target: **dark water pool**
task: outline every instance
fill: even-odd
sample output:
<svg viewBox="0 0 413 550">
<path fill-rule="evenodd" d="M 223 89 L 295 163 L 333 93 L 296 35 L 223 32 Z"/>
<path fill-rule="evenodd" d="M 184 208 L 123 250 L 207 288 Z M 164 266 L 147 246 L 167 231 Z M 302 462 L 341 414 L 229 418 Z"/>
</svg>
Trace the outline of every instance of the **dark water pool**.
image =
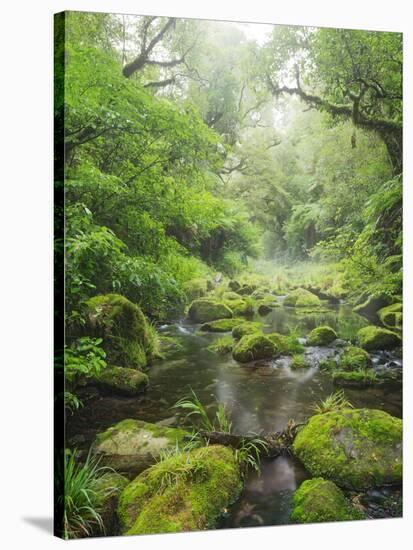
<svg viewBox="0 0 413 550">
<path fill-rule="evenodd" d="M 140 398 L 126 398 L 100 395 L 97 391 L 84 392 L 85 407 L 77 414 L 69 419 L 67 432 L 69 444 L 87 448 L 97 433 L 127 417 L 174 425 L 181 422 L 173 405 L 193 389 L 203 404 L 213 412 L 218 402 L 225 403 L 231 419 L 234 432 L 242 434 L 251 433 L 273 432 L 283 429 L 291 417 L 298 423 L 311 414 L 312 406 L 335 390 L 329 375 L 317 368 L 319 360 L 338 352 L 335 347 L 307 348 L 306 355 L 311 367 L 293 371 L 289 366 L 289 361 L 284 359 L 258 364 L 240 365 L 229 356 L 219 356 L 207 350 L 208 345 L 221 335 L 200 333 L 197 325 L 184 321 L 159 328 L 162 334 L 176 338 L 181 349 L 168 353 L 167 359 L 152 366 L 150 370 L 150 389 Z M 289 521 L 292 493 L 308 475 L 300 463 L 289 456 L 264 461 L 260 477 L 253 471 L 248 477 L 242 497 L 228 512 L 222 523 L 222 527 L 283 524 Z M 266 332 L 288 333 L 292 328 L 299 336 L 305 336 L 315 326 L 326 323 L 336 329 L 342 339 L 349 340 L 354 339 L 357 329 L 369 323 L 345 305 L 330 306 L 327 312 L 316 314 L 298 314 L 294 309 L 279 307 L 264 318 Z M 365 389 L 345 389 L 346 395 L 355 407 L 379 408 L 401 418 L 402 411 L 401 384 L 393 383 Z M 388 352 L 374 355 L 375 368 L 401 370 L 401 360 Z"/>
</svg>

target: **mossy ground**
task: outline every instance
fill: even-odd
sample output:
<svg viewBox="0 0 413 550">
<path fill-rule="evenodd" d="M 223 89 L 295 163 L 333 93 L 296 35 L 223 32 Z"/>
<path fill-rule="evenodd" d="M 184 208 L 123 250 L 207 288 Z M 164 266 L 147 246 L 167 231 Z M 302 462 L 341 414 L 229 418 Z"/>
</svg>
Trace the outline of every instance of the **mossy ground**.
<svg viewBox="0 0 413 550">
<path fill-rule="evenodd" d="M 128 535 L 191 531 L 215 527 L 217 521 L 223 510 L 235 500 L 241 492 L 242 484 L 239 468 L 231 448 L 213 445 L 184 453 L 176 454 L 147 469 L 125 488 L 121 496 L 118 511 L 123 533 Z"/>
<path fill-rule="evenodd" d="M 364 515 L 350 504 L 343 493 L 333 482 L 320 478 L 313 478 L 303 482 L 295 493 L 293 499 L 293 509 L 291 515 L 291 519 L 297 523 L 312 523 L 334 521 L 343 521 L 363 519 Z"/>
<path fill-rule="evenodd" d="M 400 483 L 402 474 L 401 442 L 402 438 L 402 421 L 382 411 L 367 409 L 346 409 L 313 416 L 299 432 L 294 441 L 293 451 L 312 475 L 325 477 L 344 487 L 360 489 L 391 483 Z"/>
</svg>

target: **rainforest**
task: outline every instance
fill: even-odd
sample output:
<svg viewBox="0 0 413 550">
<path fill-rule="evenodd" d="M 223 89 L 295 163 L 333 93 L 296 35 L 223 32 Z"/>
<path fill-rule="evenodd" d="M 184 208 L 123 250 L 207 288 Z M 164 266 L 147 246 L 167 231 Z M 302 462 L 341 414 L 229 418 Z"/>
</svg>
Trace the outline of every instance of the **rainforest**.
<svg viewBox="0 0 413 550">
<path fill-rule="evenodd" d="M 56 534 L 65 538 L 178 532 L 196 530 L 398 517 L 402 516 L 402 84 L 403 62 L 401 33 L 208 21 L 167 17 L 78 12 L 65 12 L 55 16 L 55 196 L 63 201 L 55 209 L 57 275 L 64 274 L 64 343 L 56 352 L 56 379 L 64 381 L 55 403 L 65 411 L 62 447 L 56 451 Z"/>
</svg>

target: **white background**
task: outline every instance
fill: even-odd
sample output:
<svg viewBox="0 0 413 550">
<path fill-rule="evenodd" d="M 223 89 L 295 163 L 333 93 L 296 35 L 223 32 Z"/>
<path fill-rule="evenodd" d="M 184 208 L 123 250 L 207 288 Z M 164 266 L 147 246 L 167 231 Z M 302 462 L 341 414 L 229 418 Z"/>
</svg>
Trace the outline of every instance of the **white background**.
<svg viewBox="0 0 413 550">
<path fill-rule="evenodd" d="M 411 331 L 412 263 L 412 166 L 409 153 L 412 149 L 412 101 L 413 35 L 409 1 L 349 0 L 333 1 L 309 0 L 276 2 L 272 1 L 209 0 L 200 4 L 193 0 L 142 0 L 138 2 L 122 0 L 45 0 L 37 1 L 5 0 L 0 13 L 1 66 L 0 107 L 1 156 L 0 169 L 0 325 L 0 461 L 0 544 L 2 548 L 51 549 L 67 543 L 74 548 L 124 548 L 159 549 L 165 546 L 185 549 L 235 546 L 241 548 L 264 546 L 288 550 L 300 547 L 335 550 L 368 548 L 385 549 L 411 547 L 412 501 L 412 457 L 411 402 L 413 376 Z M 196 17 L 261 22 L 394 30 L 405 32 L 405 249 L 405 376 L 404 380 L 405 408 L 405 494 L 404 519 L 308 526 L 274 527 L 160 536 L 98 539 L 83 541 L 64 542 L 51 536 L 52 498 L 52 150 L 52 13 L 65 9 L 72 9 Z"/>
</svg>

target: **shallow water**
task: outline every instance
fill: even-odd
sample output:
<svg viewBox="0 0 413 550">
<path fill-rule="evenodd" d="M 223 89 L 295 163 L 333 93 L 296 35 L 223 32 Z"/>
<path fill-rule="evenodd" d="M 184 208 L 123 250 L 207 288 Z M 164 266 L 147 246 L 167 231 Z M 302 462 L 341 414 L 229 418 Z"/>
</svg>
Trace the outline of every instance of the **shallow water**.
<svg viewBox="0 0 413 550">
<path fill-rule="evenodd" d="M 73 445 L 86 448 L 92 443 L 96 433 L 125 418 L 133 418 L 173 425 L 183 423 L 172 406 L 193 389 L 203 404 L 213 412 L 218 402 L 225 403 L 230 415 L 234 432 L 239 434 L 273 432 L 283 429 L 292 417 L 297 423 L 305 420 L 311 413 L 312 406 L 335 390 L 330 375 L 318 369 L 318 361 L 339 352 L 336 347 L 306 348 L 306 357 L 311 367 L 292 371 L 288 358 L 254 364 L 241 365 L 232 359 L 231 355 L 219 356 L 207 350 L 207 345 L 223 335 L 199 333 L 199 326 L 186 321 L 170 325 L 165 325 L 159 329 L 162 334 L 176 338 L 182 348 L 168 353 L 166 360 L 153 365 L 150 370 L 150 388 L 143 396 L 136 398 L 104 396 L 97 392 L 85 393 L 85 408 L 68 421 L 68 441 Z M 223 527 L 282 524 L 289 521 L 292 493 L 308 475 L 300 463 L 289 456 L 263 462 L 261 476 L 252 471 L 247 478 L 242 498 L 230 510 L 222 522 Z M 348 340 L 354 339 L 357 329 L 369 323 L 345 305 L 330 306 L 328 311 L 320 314 L 297 314 L 293 308 L 278 307 L 263 319 L 265 332 L 278 332 L 287 334 L 292 327 L 302 338 L 315 326 L 327 324 L 335 328 L 342 338 Z M 393 383 L 362 389 L 345 389 L 346 397 L 357 407 L 379 408 L 401 418 L 402 411 L 401 384 Z M 401 360 L 389 353 L 374 354 L 374 368 L 400 372 Z"/>
</svg>

